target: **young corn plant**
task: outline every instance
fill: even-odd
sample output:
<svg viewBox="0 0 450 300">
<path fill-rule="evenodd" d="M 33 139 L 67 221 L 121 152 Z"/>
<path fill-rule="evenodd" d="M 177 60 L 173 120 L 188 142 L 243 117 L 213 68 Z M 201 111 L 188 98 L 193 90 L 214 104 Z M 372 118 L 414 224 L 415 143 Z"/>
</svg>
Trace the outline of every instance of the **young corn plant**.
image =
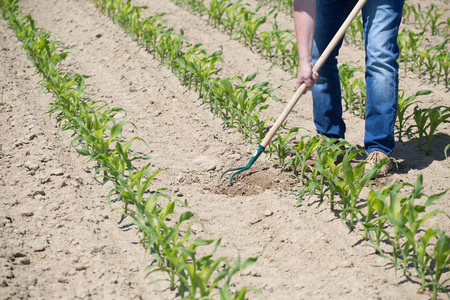
<svg viewBox="0 0 450 300">
<path fill-rule="evenodd" d="M 169 281 L 172 289 L 177 288 L 180 295 L 185 298 L 190 298 L 194 299 L 212 296 L 222 279 L 228 276 L 231 280 L 231 269 L 230 264 L 226 258 L 222 257 L 215 259 L 212 258 L 220 245 L 221 239 L 217 240 L 213 250 L 210 254 L 200 257 L 196 253 L 197 248 L 212 244 L 215 240 L 206 240 L 198 238 L 186 247 L 183 245 L 189 240 L 191 231 L 192 218 L 194 214 L 188 211 L 181 214 L 177 223 L 173 226 L 168 227 L 164 221 L 174 213 L 174 209 L 175 201 L 171 201 L 164 207 L 158 207 L 156 200 L 160 196 L 167 197 L 166 195 L 154 193 L 147 201 L 142 204 L 138 204 L 136 209 L 138 213 L 134 218 L 134 222 L 145 234 L 142 242 L 146 248 L 159 263 L 158 265 L 153 265 L 148 268 L 148 275 L 153 273 L 162 271 L 167 273 L 169 277 Z M 257 258 L 249 258 L 239 267 L 243 268 L 255 262 Z M 184 236 L 181 235 L 181 224 L 190 221 Z M 244 287 L 234 295 L 245 295 L 247 287 Z"/>
<path fill-rule="evenodd" d="M 186 61 L 187 70 L 191 73 L 187 76 L 192 76 L 195 82 L 194 86 L 194 90 L 199 92 L 200 97 L 207 93 L 208 82 L 211 80 L 212 76 L 220 72 L 221 69 L 216 68 L 216 64 L 222 61 L 222 50 L 217 51 L 210 55 L 207 54 L 205 50 L 200 50 L 195 53 L 192 53 Z M 189 81 L 192 82 L 192 80 Z"/>
<path fill-rule="evenodd" d="M 399 249 L 402 254 L 403 260 L 403 266 L 404 272 L 406 272 L 407 266 L 407 262 L 406 258 L 412 253 L 416 256 L 418 245 L 415 238 L 423 223 L 436 214 L 445 213 L 443 210 L 434 210 L 419 216 L 422 213 L 436 201 L 442 198 L 446 194 L 448 190 L 446 190 L 438 194 L 427 197 L 427 201 L 422 205 L 417 205 L 415 202 L 416 200 L 426 196 L 422 191 L 423 187 L 423 176 L 420 174 L 417 178 L 411 193 L 406 194 L 406 197 L 402 198 L 400 205 L 401 205 L 400 214 L 396 216 L 389 216 L 387 220 L 397 228 L 399 229 L 400 235 L 406 238 L 403 244 L 399 244 Z M 401 219 L 397 217 L 401 215 Z"/>
<path fill-rule="evenodd" d="M 262 121 L 258 118 L 261 111 L 265 110 L 270 106 L 265 102 L 270 98 L 271 98 L 279 102 L 281 101 L 275 96 L 271 94 L 276 88 L 269 87 L 269 82 L 264 82 L 252 85 L 250 89 L 243 91 L 238 99 L 239 118 L 240 127 L 244 137 L 247 137 L 251 143 L 253 136 L 255 135 L 258 141 L 262 140 L 264 138 L 263 134 L 266 130 L 265 124 L 269 119 Z M 259 133 L 254 135 L 255 129 Z"/>
<path fill-rule="evenodd" d="M 366 84 L 365 82 L 362 78 L 358 78 L 352 83 L 352 87 L 356 81 L 357 85 L 357 86 L 359 93 L 356 94 L 357 101 L 357 108 L 358 108 L 357 112 L 360 118 L 365 119 L 366 113 L 367 92 Z"/>
<path fill-rule="evenodd" d="M 412 59 L 413 63 L 412 68 L 415 72 L 417 69 L 416 63 L 419 59 L 418 58 L 418 51 L 420 44 L 426 39 L 423 36 L 423 32 L 419 34 L 413 33 L 415 32 L 408 30 L 404 29 L 398 36 L 397 40 L 399 48 L 399 58 L 403 63 L 405 74 L 407 71 L 408 62 Z"/>
<path fill-rule="evenodd" d="M 250 49 L 253 49 L 257 38 L 256 33 L 259 27 L 267 21 L 267 15 L 259 16 L 258 18 L 257 13 L 261 9 L 261 5 L 259 5 L 254 12 L 247 11 L 243 13 L 242 17 L 243 23 L 242 27 L 240 28 L 242 36 L 244 37 L 245 41 L 250 47 Z"/>
<path fill-rule="evenodd" d="M 308 167 L 307 161 L 311 158 L 312 154 L 322 145 L 323 140 L 321 136 L 312 136 L 306 135 L 301 137 L 301 139 L 293 149 L 293 153 L 295 153 L 295 165 L 300 166 L 300 170 L 299 181 L 303 181 L 306 172 Z M 298 175 L 298 170 L 297 173 Z"/>
<path fill-rule="evenodd" d="M 292 127 L 286 134 L 277 133 L 277 138 L 269 143 L 269 154 L 275 153 L 278 159 L 278 162 L 281 167 L 285 167 L 287 165 L 287 161 L 288 157 L 292 154 L 292 147 L 289 146 L 288 143 L 290 139 L 297 135 L 300 128 L 296 127 Z"/>
<path fill-rule="evenodd" d="M 231 38 L 236 38 L 238 30 L 238 25 L 242 23 L 242 20 L 246 12 L 245 8 L 242 4 L 242 0 L 239 0 L 234 3 L 229 7 L 227 9 L 225 13 L 224 24 L 224 31 L 228 32 Z"/>
<path fill-rule="evenodd" d="M 407 24 L 411 24 L 411 16 L 415 16 L 417 13 L 414 5 L 406 1 L 405 2 L 403 7 L 402 16 L 402 23 Z"/>
<path fill-rule="evenodd" d="M 414 114 L 407 115 L 407 109 L 412 105 L 421 102 L 415 99 L 419 96 L 428 95 L 433 92 L 429 90 L 422 90 L 406 98 L 405 97 L 405 91 L 400 89 L 398 97 L 397 119 L 397 123 L 395 124 L 396 134 L 399 141 L 401 141 L 405 137 L 409 138 L 411 134 L 412 127 L 405 128 L 408 121 Z"/>
<path fill-rule="evenodd" d="M 387 221 L 386 217 L 389 205 L 388 198 L 391 192 L 398 193 L 404 185 L 404 183 L 394 183 L 379 190 L 375 190 L 371 189 L 367 198 L 367 203 L 368 209 L 364 223 L 364 239 L 370 241 L 369 246 L 374 248 L 379 255 L 383 255 L 383 251 L 380 247 L 382 241 L 391 239 L 390 233 L 385 230 L 385 225 Z M 375 231 L 375 237 L 374 239 L 371 233 Z"/>
<path fill-rule="evenodd" d="M 266 129 L 265 125 L 268 120 L 261 121 L 258 114 L 270 106 L 265 103 L 269 97 L 279 102 L 280 100 L 271 93 L 276 89 L 268 86 L 269 82 L 264 82 L 252 85 L 249 89 L 245 86 L 256 77 L 256 72 L 244 78 L 240 76 L 236 76 L 230 80 L 226 78 L 221 78 L 220 83 L 221 87 L 214 89 L 219 91 L 219 96 L 215 97 L 215 101 L 222 102 L 221 106 L 223 124 L 231 128 L 236 127 L 243 135 L 243 137 L 248 137 L 251 141 L 254 135 L 259 139 L 263 138 L 262 136 Z M 253 134 L 255 128 L 258 134 Z M 237 83 L 233 86 L 232 81 Z"/>
<path fill-rule="evenodd" d="M 261 55 L 265 58 L 271 61 L 273 60 L 275 55 L 274 51 L 275 49 L 273 46 L 275 41 L 274 32 L 272 31 L 265 31 L 262 33 L 261 44 Z"/>
<path fill-rule="evenodd" d="M 358 199 L 360 194 L 365 187 L 372 182 L 374 177 L 378 175 L 383 167 L 388 163 L 389 158 L 385 158 L 375 165 L 367 172 L 365 172 L 367 161 L 360 161 L 354 168 L 350 163 L 355 154 L 351 152 L 347 152 L 344 156 L 342 163 L 343 181 L 337 185 L 336 191 L 342 195 L 342 207 L 341 219 L 348 221 L 350 229 L 354 230 L 354 222 L 360 219 L 356 216 L 359 214 L 362 221 L 365 217 L 362 208 L 357 206 Z"/>
<path fill-rule="evenodd" d="M 429 75 L 429 83 L 432 83 L 436 75 L 435 75 L 437 64 L 437 58 L 439 53 L 432 48 L 427 48 L 429 49 L 425 49 L 422 53 L 422 51 L 419 52 L 420 58 L 420 64 L 425 66 L 426 67 L 426 71 Z"/>
<path fill-rule="evenodd" d="M 209 20 L 208 18 L 209 23 L 213 25 L 214 27 L 219 28 L 223 23 L 223 16 L 229 7 L 233 5 L 232 3 L 231 3 L 227 0 L 211 0 L 209 8 L 205 7 L 207 14 L 208 12 Z"/>
<path fill-rule="evenodd" d="M 334 199 L 337 193 L 336 187 L 340 185 L 342 186 L 342 158 L 347 151 L 351 151 L 353 156 L 357 154 L 351 147 L 347 150 L 343 148 L 351 145 L 344 140 L 337 141 L 334 139 L 325 139 L 323 146 L 317 149 L 317 160 L 315 164 L 315 168 L 325 180 L 326 187 L 325 190 L 327 193 L 327 199 L 330 203 L 330 209 L 334 211 L 334 205 L 340 202 Z"/>
<path fill-rule="evenodd" d="M 439 29 L 439 24 L 441 24 L 439 21 L 442 15 L 443 15 L 449 10 L 447 9 L 443 10 L 439 10 L 436 5 L 432 4 L 431 4 L 428 9 L 424 14 L 426 18 L 424 28 L 425 31 L 429 26 L 430 32 L 431 30 L 432 35 L 435 35 L 440 34 Z"/>
<path fill-rule="evenodd" d="M 418 150 L 425 150 L 426 155 L 429 155 L 431 148 L 431 146 L 436 140 L 445 135 L 441 134 L 435 135 L 435 132 L 438 126 L 443 123 L 449 123 L 450 113 L 450 107 L 445 107 L 441 106 L 437 107 L 432 107 L 425 109 L 420 109 L 417 105 L 414 109 L 414 119 L 416 124 L 411 126 L 417 129 L 418 133 Z M 425 149 L 423 149 L 423 139 L 425 136 L 426 144 Z"/>
<path fill-rule="evenodd" d="M 439 67 L 438 78 L 442 78 L 444 82 L 446 88 L 448 88 L 450 84 L 450 80 L 449 76 L 450 72 L 450 56 L 449 51 L 444 50 L 439 54 L 437 58 Z"/>
<path fill-rule="evenodd" d="M 362 21 L 361 14 L 360 16 L 355 18 L 348 29 L 347 38 L 351 44 L 357 45 L 359 42 L 359 46 L 362 50 L 364 43 L 364 34 Z"/>
<path fill-rule="evenodd" d="M 342 98 L 345 104 L 345 109 L 352 111 L 354 110 L 353 104 L 354 98 L 357 94 L 353 91 L 358 85 L 358 80 L 351 81 L 351 80 L 357 72 L 363 72 L 362 68 L 358 67 L 353 61 L 348 61 L 339 66 L 339 77 L 341 85 L 341 90 Z"/>
<path fill-rule="evenodd" d="M 293 6 L 293 0 L 261 0 L 258 2 L 262 2 L 264 5 L 268 5 L 271 7 L 275 8 L 279 11 L 290 15 L 292 16 L 293 12 L 292 8 Z"/>
<path fill-rule="evenodd" d="M 434 272 L 430 272 L 432 277 L 433 299 L 437 299 L 437 294 L 439 290 L 444 289 L 444 284 L 449 281 L 449 279 L 445 280 L 446 281 L 441 282 L 441 277 L 447 270 L 447 273 L 449 268 L 450 262 L 450 237 L 440 230 L 436 228 L 435 232 L 438 234 L 438 239 L 433 250 L 434 259 L 435 263 L 435 267 Z"/>
</svg>

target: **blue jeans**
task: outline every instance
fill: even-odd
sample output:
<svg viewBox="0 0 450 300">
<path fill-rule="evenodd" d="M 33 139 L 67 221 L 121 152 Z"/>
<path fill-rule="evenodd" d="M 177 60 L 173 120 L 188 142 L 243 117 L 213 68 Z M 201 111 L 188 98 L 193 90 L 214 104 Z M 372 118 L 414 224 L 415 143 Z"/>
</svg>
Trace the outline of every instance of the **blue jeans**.
<svg viewBox="0 0 450 300">
<path fill-rule="evenodd" d="M 378 150 L 390 156 L 395 145 L 394 136 L 394 126 L 397 114 L 398 94 L 398 65 L 397 60 L 399 53 L 397 42 L 398 29 L 400 24 L 404 0 L 368 0 L 362 10 L 365 43 L 366 67 L 365 75 L 367 91 L 367 97 L 364 146 L 368 153 Z M 323 66 L 319 72 L 319 78 L 312 92 L 314 121 L 317 131 L 331 138 L 345 138 L 346 127 L 342 117 L 342 105 L 337 56 L 342 43 L 342 39 Z M 316 62 L 356 3 L 356 0 L 316 0 L 316 23 L 313 50 L 313 62 Z"/>
</svg>

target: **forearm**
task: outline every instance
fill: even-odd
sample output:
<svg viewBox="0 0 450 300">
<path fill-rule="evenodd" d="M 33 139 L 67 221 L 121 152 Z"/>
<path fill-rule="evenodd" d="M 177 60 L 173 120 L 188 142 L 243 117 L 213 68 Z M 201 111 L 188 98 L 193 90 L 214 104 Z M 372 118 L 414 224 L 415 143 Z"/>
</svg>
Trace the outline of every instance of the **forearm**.
<svg viewBox="0 0 450 300">
<path fill-rule="evenodd" d="M 294 23 L 297 40 L 298 49 L 299 57 L 301 63 L 312 62 L 312 52 L 314 33 L 315 22 L 316 8 L 316 0 L 294 0 Z"/>
</svg>

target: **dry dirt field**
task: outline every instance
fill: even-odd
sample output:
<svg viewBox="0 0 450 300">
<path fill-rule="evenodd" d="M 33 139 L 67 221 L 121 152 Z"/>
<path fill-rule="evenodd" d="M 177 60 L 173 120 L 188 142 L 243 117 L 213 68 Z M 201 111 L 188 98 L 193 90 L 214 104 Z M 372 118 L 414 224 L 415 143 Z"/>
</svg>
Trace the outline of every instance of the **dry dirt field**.
<svg viewBox="0 0 450 300">
<path fill-rule="evenodd" d="M 206 227 L 194 226 L 196 236 L 224 239 L 218 254 L 230 258 L 255 256 L 264 251 L 258 261 L 235 278 L 236 286 L 250 285 L 262 293 L 249 293 L 250 299 L 430 299 L 430 293 L 418 294 L 420 283 L 413 269 L 409 277 L 395 271 L 389 260 L 378 257 L 370 247 L 365 247 L 360 231 L 349 232 L 336 213 L 312 200 L 294 208 L 300 184 L 278 166 L 275 159 L 262 155 L 251 171 L 232 187 L 219 182 L 220 173 L 228 168 L 245 165 L 251 157 L 252 145 L 242 140 L 238 132 L 223 127 L 204 106 L 196 93 L 188 91 L 166 67 L 162 66 L 105 16 L 101 15 L 89 0 L 22 0 L 19 5 L 36 20 L 38 26 L 44 28 L 70 48 L 70 54 L 61 67 L 91 76 L 88 91 L 92 99 L 103 100 L 126 111 L 139 130 L 126 129 L 125 137 L 139 136 L 148 142 L 149 148 L 136 144 L 138 149 L 150 156 L 154 170 L 163 168 L 152 189 L 167 187 L 170 195 L 187 203 Z M 145 278 L 145 269 L 151 259 L 140 244 L 136 229 L 109 208 L 106 198 L 110 187 L 93 181 L 94 164 L 83 161 L 69 146 L 71 138 L 67 132 L 57 133 L 56 122 L 46 114 L 50 98 L 39 90 L 39 77 L 4 20 L 0 22 L 0 299 L 177 299 L 164 283 L 148 285 L 156 276 Z M 240 43 L 169 1 L 139 0 L 132 3 L 148 6 L 148 15 L 165 11 L 168 26 L 184 30 L 191 43 L 202 43 L 209 54 L 223 47 L 224 64 L 220 76 L 246 75 L 258 71 L 257 82 L 268 80 L 272 86 L 283 86 L 275 93 L 285 103 L 292 97 L 296 78 L 275 65 L 269 72 L 270 63 Z M 445 124 L 437 130 L 448 135 L 436 141 L 429 156 L 417 150 L 416 138 L 397 144 L 394 155 L 398 162 L 398 170 L 382 180 L 388 183 L 395 181 L 414 182 L 418 174 L 423 174 L 425 194 L 434 194 L 450 187 L 450 160 L 445 160 L 443 148 L 450 143 L 450 126 Z M 401 71 L 400 87 L 409 95 L 427 88 L 435 93 L 421 98 L 425 106 L 433 104 L 450 106 L 449 90 L 442 84 L 428 84 L 427 80 Z M 300 126 L 313 131 L 311 96 L 306 94 L 288 118 L 288 126 Z M 363 119 L 345 111 L 348 142 L 363 145 Z M 346 44 L 341 50 L 340 62 L 351 60 L 363 65 L 363 50 Z M 426 224 L 450 232 L 450 221 L 441 214 Z M 450 192 L 432 207 L 450 213 Z M 280 103 L 274 103 L 265 114 L 277 117 L 283 108 Z M 293 28 L 292 17 L 285 15 L 278 18 L 281 26 Z M 433 0 L 441 9 L 448 8 L 447 1 Z M 447 299 L 446 295 L 440 294 L 439 299 Z"/>
</svg>

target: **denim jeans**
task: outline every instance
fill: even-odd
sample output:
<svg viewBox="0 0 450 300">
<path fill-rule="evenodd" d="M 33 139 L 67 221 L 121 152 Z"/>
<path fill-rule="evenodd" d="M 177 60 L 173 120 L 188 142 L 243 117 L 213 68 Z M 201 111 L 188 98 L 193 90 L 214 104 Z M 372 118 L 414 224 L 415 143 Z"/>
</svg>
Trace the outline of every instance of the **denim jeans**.
<svg viewBox="0 0 450 300">
<path fill-rule="evenodd" d="M 398 65 L 397 60 L 399 52 L 397 41 L 398 30 L 400 24 L 404 0 L 368 0 L 362 10 L 362 14 L 364 30 L 366 70 L 365 75 L 367 97 L 364 146 L 368 153 L 378 150 L 390 156 L 395 145 L 394 136 L 394 126 L 397 114 L 398 94 Z M 319 72 L 319 78 L 312 92 L 314 121 L 317 131 L 331 138 L 345 138 L 346 126 L 342 118 L 342 105 L 337 56 L 342 43 L 342 39 L 323 66 Z M 316 0 L 316 23 L 313 50 L 313 62 L 315 63 L 343 22 L 357 2 L 356 0 Z"/>
</svg>

